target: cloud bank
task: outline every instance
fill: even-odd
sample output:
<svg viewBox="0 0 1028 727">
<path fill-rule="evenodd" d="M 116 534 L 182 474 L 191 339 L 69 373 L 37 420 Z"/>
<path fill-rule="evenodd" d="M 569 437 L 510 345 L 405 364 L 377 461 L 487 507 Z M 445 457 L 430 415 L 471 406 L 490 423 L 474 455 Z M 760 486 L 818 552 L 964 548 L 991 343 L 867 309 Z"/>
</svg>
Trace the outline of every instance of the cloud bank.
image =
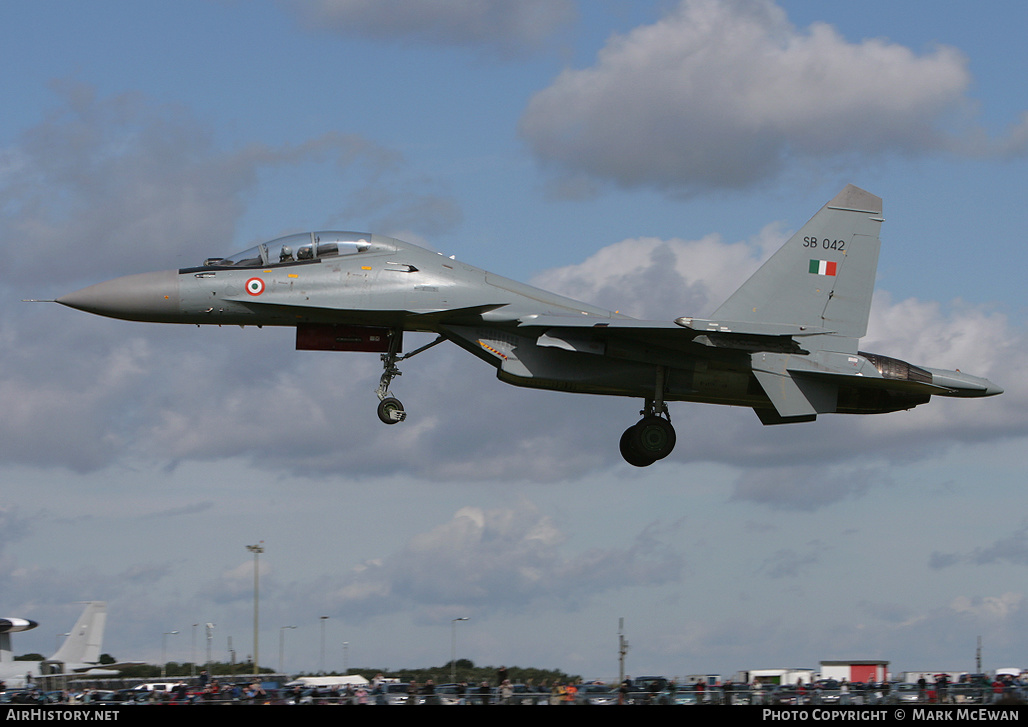
<svg viewBox="0 0 1028 727">
<path fill-rule="evenodd" d="M 773 180 L 783 173 L 890 154 L 909 156 L 951 151 L 971 154 L 1024 152 L 1027 125 L 1022 118 L 1005 139 L 990 143 L 978 130 L 960 128 L 971 105 L 966 95 L 971 81 L 966 58 L 954 48 L 938 47 L 920 54 L 881 37 L 852 43 L 825 22 L 801 30 L 790 24 L 783 10 L 768 0 L 684 0 L 658 22 L 610 39 L 591 68 L 566 70 L 532 98 L 520 122 L 520 133 L 539 160 L 562 175 L 607 181 L 624 188 L 651 187 L 682 197 L 717 189 L 743 189 Z"/>
</svg>

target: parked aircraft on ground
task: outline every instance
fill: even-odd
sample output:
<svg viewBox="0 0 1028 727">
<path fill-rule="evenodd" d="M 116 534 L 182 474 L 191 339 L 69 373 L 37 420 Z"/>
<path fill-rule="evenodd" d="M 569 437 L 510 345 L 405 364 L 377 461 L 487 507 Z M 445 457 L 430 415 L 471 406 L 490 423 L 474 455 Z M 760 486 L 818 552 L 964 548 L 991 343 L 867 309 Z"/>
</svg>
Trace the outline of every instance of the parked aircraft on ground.
<svg viewBox="0 0 1028 727">
<path fill-rule="evenodd" d="M 10 688 L 22 687 L 29 681 L 36 681 L 40 676 L 93 674 L 116 675 L 116 667 L 125 665 L 100 665 L 102 643 L 106 619 L 106 603 L 101 601 L 87 602 L 81 615 L 59 649 L 49 658 L 43 661 L 13 661 L 10 633 L 29 630 L 39 625 L 35 621 L 15 618 L 0 619 L 0 678 Z"/>
<path fill-rule="evenodd" d="M 525 285 L 392 238 L 353 232 L 311 232 L 280 238 L 235 255 L 210 258 L 197 267 L 121 277 L 57 298 L 59 304 L 105 316 L 143 322 L 295 326 L 297 350 L 378 351 L 384 366 L 378 390 L 380 420 L 392 425 L 405 419 L 406 411 L 389 390 L 401 362 L 443 341 L 451 341 L 497 368 L 498 379 L 514 385 L 571 392 L 637 397 L 644 401 L 641 420 L 626 430 L 620 441 L 621 454 L 632 465 L 645 466 L 669 455 L 676 442 L 667 402 L 689 401 L 750 407 L 765 425 L 812 421 L 824 413 L 872 414 L 908 409 L 928 402 L 932 396 L 984 397 L 1003 391 L 990 381 L 956 371 L 917 366 L 890 357 L 859 351 L 858 341 L 866 332 L 880 246 L 881 199 L 850 184 L 830 201 L 708 318 L 679 317 L 665 320 L 639 320 Z M 401 355 L 404 330 L 436 333 L 435 342 Z"/>
</svg>

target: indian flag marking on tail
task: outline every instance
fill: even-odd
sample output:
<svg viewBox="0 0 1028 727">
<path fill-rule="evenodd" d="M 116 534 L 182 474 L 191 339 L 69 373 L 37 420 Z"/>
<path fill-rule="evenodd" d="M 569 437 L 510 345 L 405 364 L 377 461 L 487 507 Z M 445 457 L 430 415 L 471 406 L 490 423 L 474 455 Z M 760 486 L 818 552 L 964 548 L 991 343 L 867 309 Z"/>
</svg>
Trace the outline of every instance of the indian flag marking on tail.
<svg viewBox="0 0 1028 727">
<path fill-rule="evenodd" d="M 835 276 L 837 272 L 837 263 L 832 261 L 811 259 L 809 262 L 809 273 L 828 276 Z"/>
</svg>

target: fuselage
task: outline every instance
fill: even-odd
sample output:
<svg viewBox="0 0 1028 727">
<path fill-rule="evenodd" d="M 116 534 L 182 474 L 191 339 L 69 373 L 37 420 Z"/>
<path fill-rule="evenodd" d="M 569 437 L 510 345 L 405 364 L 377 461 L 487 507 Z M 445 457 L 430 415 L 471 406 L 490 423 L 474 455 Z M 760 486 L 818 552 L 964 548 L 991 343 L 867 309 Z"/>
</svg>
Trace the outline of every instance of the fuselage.
<svg viewBox="0 0 1028 727">
<path fill-rule="evenodd" d="M 989 396 L 1001 390 L 989 381 L 957 372 L 915 367 L 898 360 L 834 348 L 830 337 L 798 339 L 783 336 L 690 335 L 672 323 L 660 323 L 656 334 L 650 321 L 633 328 L 628 317 L 505 278 L 397 239 L 361 233 L 319 232 L 288 236 L 225 258 L 212 258 L 197 267 L 128 276 L 101 283 L 57 299 L 58 303 L 100 315 L 136 321 L 208 325 L 294 326 L 306 341 L 349 325 L 346 331 L 435 332 L 496 367 L 498 378 L 513 385 L 570 392 L 651 398 L 658 376 L 663 399 L 746 406 L 761 410 L 772 406 L 765 388 L 754 376 L 755 357 L 762 349 L 789 360 L 789 375 L 831 381 L 832 410 L 841 413 L 878 413 L 912 408 L 936 396 Z M 336 347 L 332 350 L 389 350 L 385 343 L 381 349 Z"/>
<path fill-rule="evenodd" d="M 94 285 L 59 298 L 58 303 L 103 316 L 138 321 L 193 324 L 294 326 L 299 323 L 356 324 L 396 326 L 405 330 L 437 331 L 439 320 L 471 320 L 479 322 L 510 322 L 527 315 L 571 315 L 613 317 L 611 312 L 502 277 L 408 243 L 388 237 L 358 233 L 322 232 L 290 236 L 227 258 L 210 258 L 202 266 L 127 276 Z M 305 255 L 303 243 L 313 251 Z"/>
</svg>

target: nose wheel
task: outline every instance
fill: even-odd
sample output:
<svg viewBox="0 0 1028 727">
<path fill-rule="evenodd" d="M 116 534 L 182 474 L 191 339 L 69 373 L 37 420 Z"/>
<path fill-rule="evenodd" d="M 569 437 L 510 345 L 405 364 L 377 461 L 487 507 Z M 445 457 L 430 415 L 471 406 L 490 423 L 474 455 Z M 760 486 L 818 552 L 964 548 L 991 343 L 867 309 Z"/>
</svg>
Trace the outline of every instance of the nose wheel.
<svg viewBox="0 0 1028 727">
<path fill-rule="evenodd" d="M 381 400 L 377 408 L 377 414 L 381 421 L 386 424 L 395 424 L 405 419 L 406 413 L 401 402 L 397 399 L 388 395 L 387 397 Z"/>
<path fill-rule="evenodd" d="M 395 364 L 404 357 L 397 354 L 402 336 L 394 333 L 391 337 L 390 353 L 380 355 L 383 365 L 383 372 L 380 378 L 380 382 L 376 392 L 379 402 L 377 409 L 377 415 L 382 422 L 390 425 L 398 423 L 405 419 L 406 413 L 401 402 L 392 395 L 389 389 L 392 379 L 403 374 Z"/>
<path fill-rule="evenodd" d="M 403 374 L 395 364 L 413 356 L 443 342 L 445 338 L 440 336 L 432 342 L 409 353 L 401 355 L 398 353 L 402 338 L 402 331 L 394 331 L 391 335 L 390 349 L 388 353 L 381 355 L 383 370 L 376 393 L 379 400 L 377 415 L 383 423 L 390 425 L 403 421 L 406 417 L 406 413 L 402 404 L 397 398 L 393 397 L 389 389 L 392 379 Z"/>
</svg>

